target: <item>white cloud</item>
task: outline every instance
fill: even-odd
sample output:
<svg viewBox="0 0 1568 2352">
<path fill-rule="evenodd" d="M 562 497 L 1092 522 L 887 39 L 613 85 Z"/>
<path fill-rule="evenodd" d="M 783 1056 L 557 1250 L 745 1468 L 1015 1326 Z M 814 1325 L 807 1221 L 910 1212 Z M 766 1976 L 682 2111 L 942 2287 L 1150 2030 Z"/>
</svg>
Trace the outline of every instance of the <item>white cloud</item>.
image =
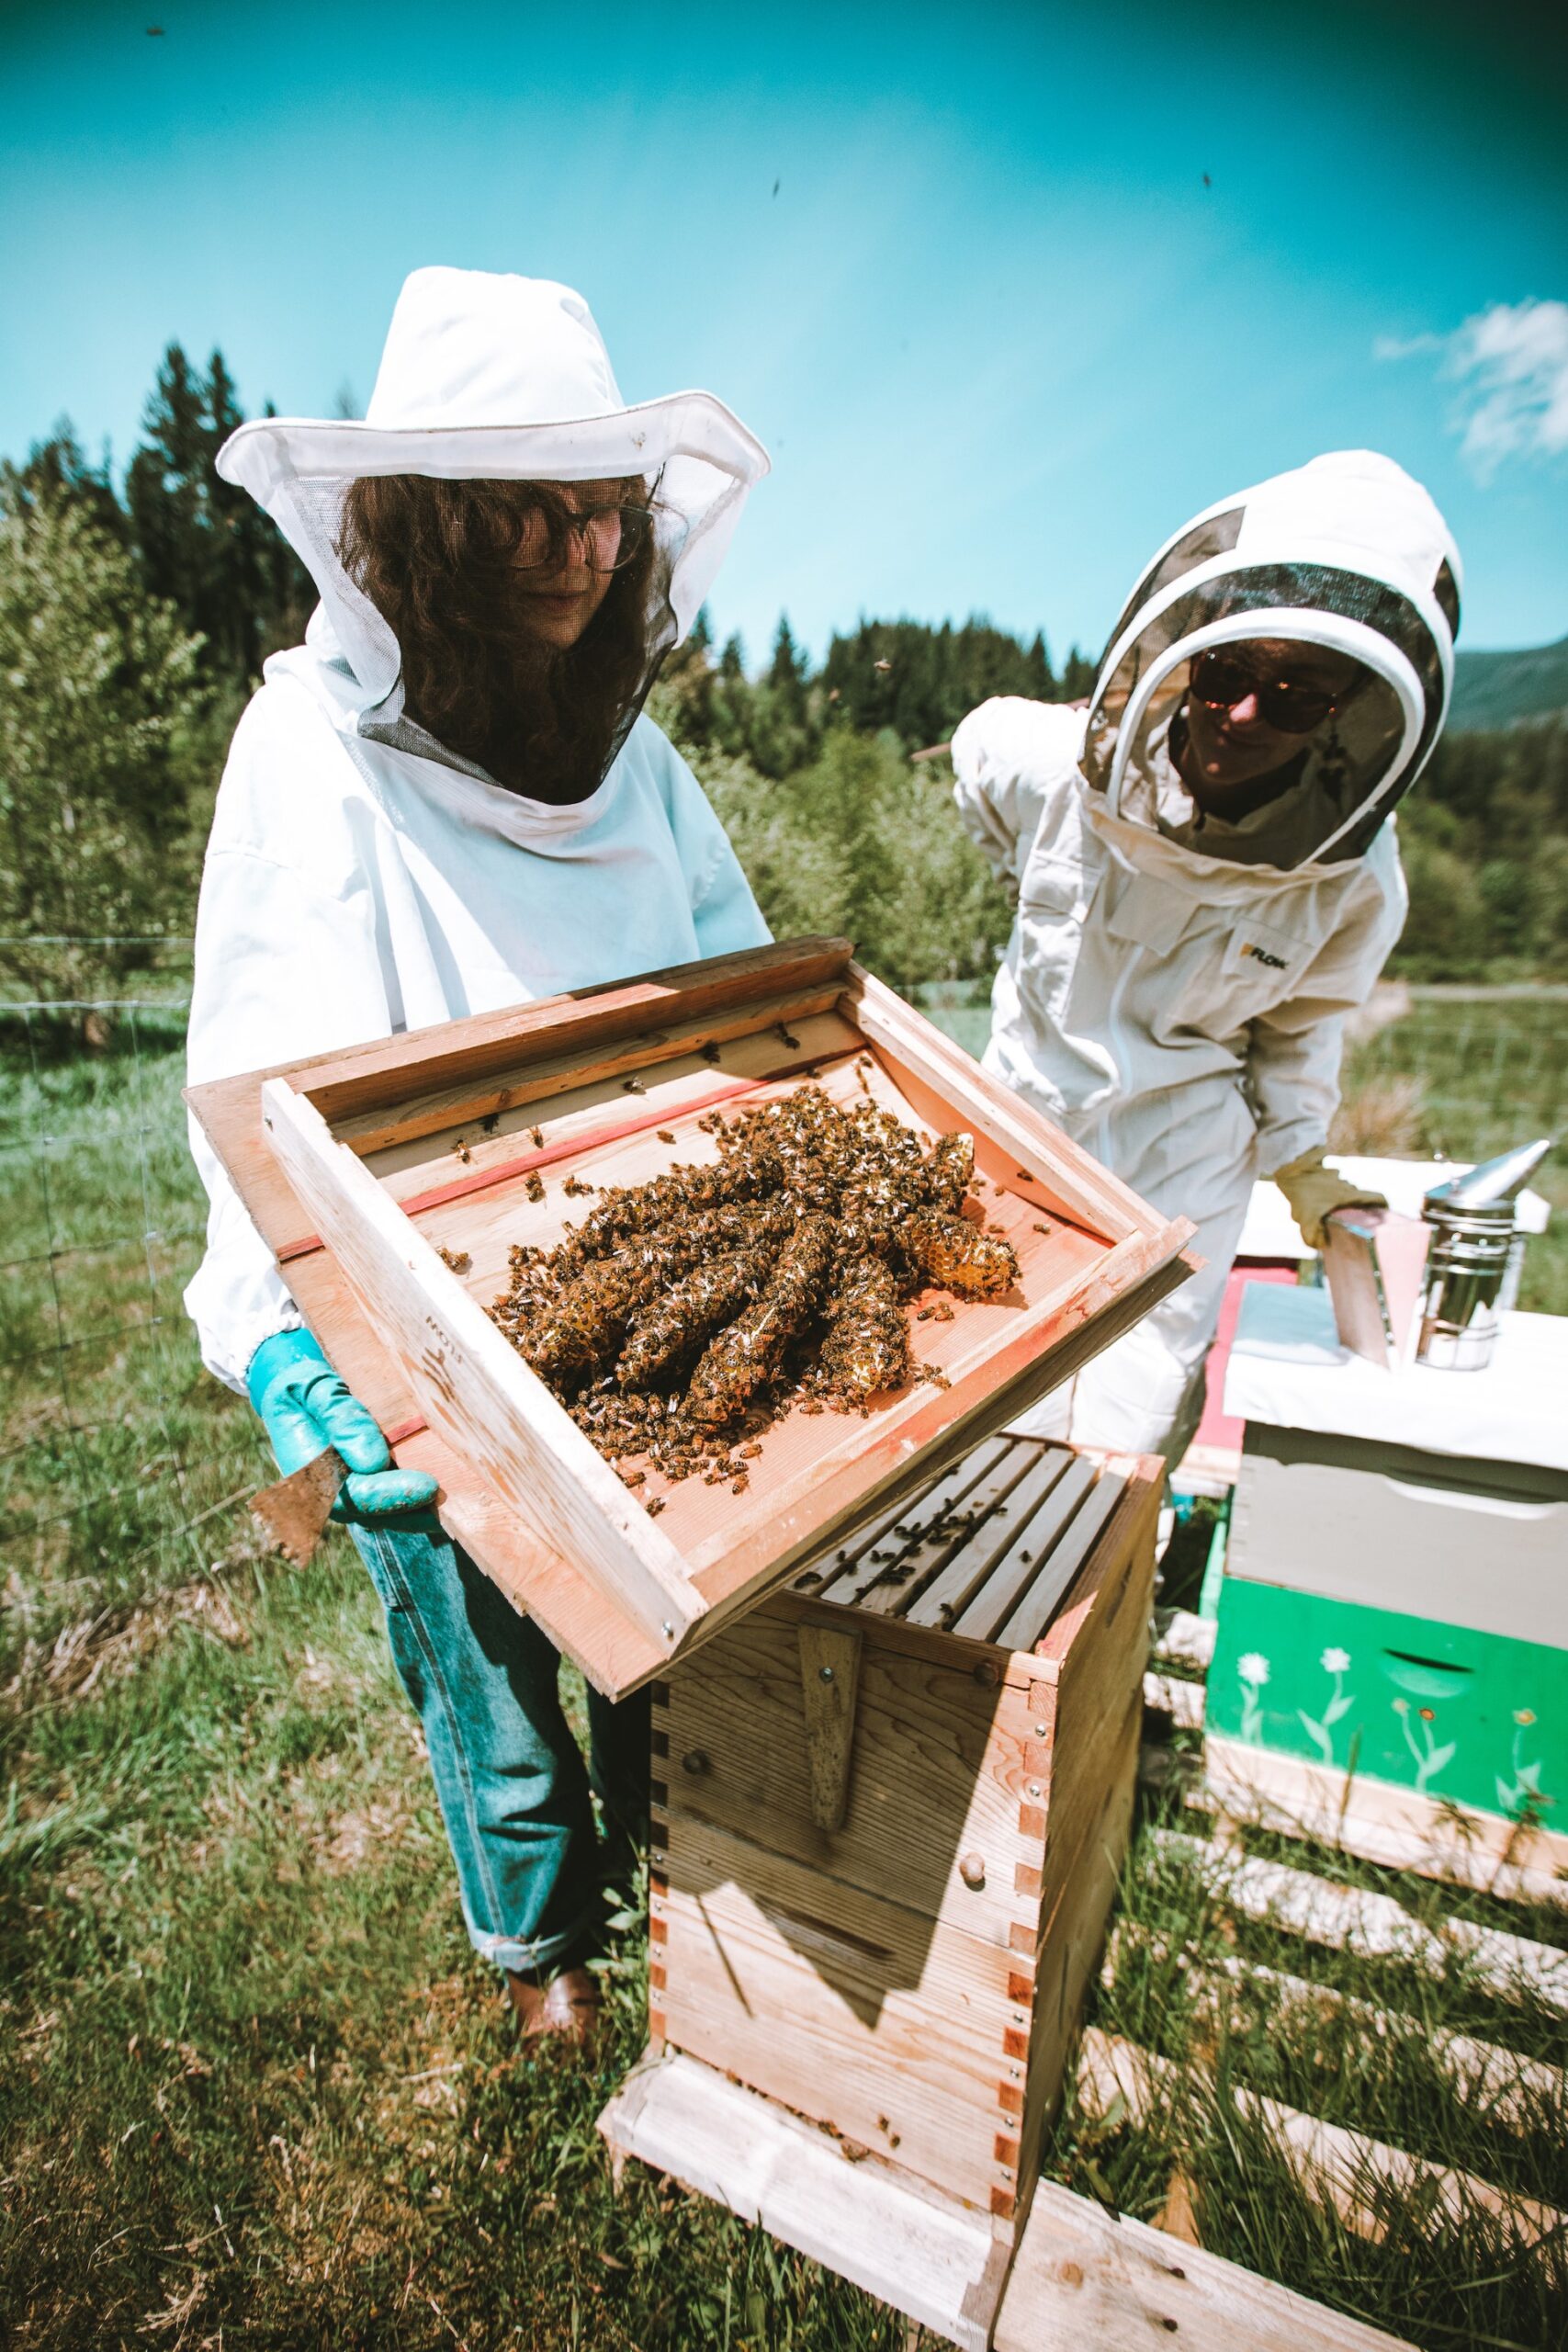
<svg viewBox="0 0 1568 2352">
<path fill-rule="evenodd" d="M 1433 355 L 1439 357 L 1438 376 L 1459 385 L 1452 422 L 1464 455 L 1480 481 L 1489 482 L 1504 461 L 1512 458 L 1553 457 L 1568 451 L 1568 301 L 1529 299 L 1516 304 L 1497 303 L 1472 316 L 1448 335 L 1425 334 L 1407 339 L 1378 338 L 1373 356 L 1383 361 Z"/>
</svg>

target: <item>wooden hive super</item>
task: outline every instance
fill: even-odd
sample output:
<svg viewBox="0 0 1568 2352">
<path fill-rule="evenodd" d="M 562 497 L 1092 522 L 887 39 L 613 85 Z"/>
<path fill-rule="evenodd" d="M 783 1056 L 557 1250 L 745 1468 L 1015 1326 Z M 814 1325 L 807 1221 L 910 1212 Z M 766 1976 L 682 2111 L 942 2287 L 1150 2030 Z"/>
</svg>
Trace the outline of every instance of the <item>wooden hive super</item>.
<svg viewBox="0 0 1568 2352">
<path fill-rule="evenodd" d="M 401 1464 L 436 1473 L 442 1521 L 482 1567 L 611 1696 L 642 1684 L 838 1533 L 918 1484 L 1073 1370 L 1183 1278 L 1187 1224 L 1162 1219 L 852 961 L 847 942 L 809 940 L 739 955 L 190 1090 L 189 1101 L 329 1356 L 382 1424 Z M 714 1158 L 717 1148 L 700 1122 L 716 1107 L 759 1102 L 810 1079 L 847 1102 L 865 1089 L 929 1137 L 954 1126 L 974 1134 L 987 1213 L 1016 1248 L 1021 1278 L 1004 1300 L 962 1302 L 950 1321 L 915 1324 L 917 1353 L 952 1385 L 913 1383 L 861 1417 L 795 1412 L 768 1432 L 745 1497 L 689 1479 L 669 1489 L 657 1520 L 643 1508 L 658 1479 L 634 1496 L 487 1317 L 516 1243 L 550 1246 L 581 1209 L 563 1185 L 637 1184 L 673 1164 Z"/>
<path fill-rule="evenodd" d="M 655 1814 L 650 1911 L 650 2057 L 602 2120 L 611 2142 L 748 2211 L 755 2158 L 704 2144 L 704 2084 L 711 2074 L 762 2094 L 746 2140 L 759 2143 L 784 2115 L 823 2127 L 851 2161 L 820 2211 L 772 2211 L 769 2225 L 869 2289 L 963 2341 L 986 2342 L 1010 2249 L 1028 2212 L 1042 2138 L 1116 1883 L 1134 1802 L 1162 1463 L 1156 1457 L 1090 1457 L 1041 1440 L 990 1438 L 930 1489 L 737 1622 L 654 1687 Z M 945 2231 L 951 2278 L 934 2288 L 908 2245 Z"/>
</svg>

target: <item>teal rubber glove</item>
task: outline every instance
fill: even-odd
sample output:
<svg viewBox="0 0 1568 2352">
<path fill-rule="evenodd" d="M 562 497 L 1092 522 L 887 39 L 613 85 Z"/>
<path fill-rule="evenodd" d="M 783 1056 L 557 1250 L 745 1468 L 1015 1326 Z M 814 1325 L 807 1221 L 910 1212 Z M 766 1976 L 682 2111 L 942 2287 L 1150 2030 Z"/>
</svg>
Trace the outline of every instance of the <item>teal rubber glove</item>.
<svg viewBox="0 0 1568 2352">
<path fill-rule="evenodd" d="M 387 1442 L 370 1412 L 353 1396 L 308 1329 L 297 1329 L 276 1333 L 257 1349 L 246 1374 L 249 1399 L 262 1420 L 280 1470 L 288 1476 L 333 1448 L 340 1454 L 348 1470 L 331 1516 L 348 1522 L 406 1514 L 430 1507 L 438 1488 L 433 1474 L 392 1469 Z"/>
</svg>

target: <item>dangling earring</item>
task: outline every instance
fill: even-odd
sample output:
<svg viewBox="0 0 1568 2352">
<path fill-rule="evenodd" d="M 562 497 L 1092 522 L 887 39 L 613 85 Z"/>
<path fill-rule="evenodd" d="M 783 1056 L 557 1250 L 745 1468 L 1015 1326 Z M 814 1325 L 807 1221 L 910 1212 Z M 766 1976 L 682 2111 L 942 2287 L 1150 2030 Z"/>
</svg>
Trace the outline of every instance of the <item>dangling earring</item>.
<svg viewBox="0 0 1568 2352">
<path fill-rule="evenodd" d="M 1348 763 L 1337 729 L 1337 711 L 1330 716 L 1328 730 L 1319 754 L 1319 780 L 1331 792 L 1337 793 L 1345 785 L 1348 772 Z"/>
</svg>

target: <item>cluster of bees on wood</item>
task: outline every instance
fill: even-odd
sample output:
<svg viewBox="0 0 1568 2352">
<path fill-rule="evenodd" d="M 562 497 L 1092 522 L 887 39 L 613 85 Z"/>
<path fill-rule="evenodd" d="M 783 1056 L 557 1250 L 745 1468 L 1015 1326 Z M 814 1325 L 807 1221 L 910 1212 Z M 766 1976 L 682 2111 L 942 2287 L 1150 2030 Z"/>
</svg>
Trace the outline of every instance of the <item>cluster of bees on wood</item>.
<svg viewBox="0 0 1568 2352">
<path fill-rule="evenodd" d="M 632 1487 L 646 1484 L 648 1464 L 672 1482 L 693 1475 L 744 1493 L 761 1432 L 790 1409 L 869 1411 L 875 1395 L 941 1373 L 914 1361 L 906 1303 L 929 1287 L 967 1297 L 998 1297 L 1017 1279 L 1018 1261 L 1007 1239 L 962 1213 L 976 1180 L 972 1137 L 946 1133 L 927 1152 L 917 1134 L 869 1097 L 846 1110 L 814 1082 L 794 1091 L 728 1120 L 716 1110 L 699 1122 L 719 1148 L 716 1163 L 680 1166 L 636 1187 L 609 1189 L 553 1249 L 513 1248 L 511 1288 L 489 1309 L 494 1321 Z M 941 1300 L 920 1307 L 919 1316 L 951 1319 L 953 1309 Z"/>
</svg>

